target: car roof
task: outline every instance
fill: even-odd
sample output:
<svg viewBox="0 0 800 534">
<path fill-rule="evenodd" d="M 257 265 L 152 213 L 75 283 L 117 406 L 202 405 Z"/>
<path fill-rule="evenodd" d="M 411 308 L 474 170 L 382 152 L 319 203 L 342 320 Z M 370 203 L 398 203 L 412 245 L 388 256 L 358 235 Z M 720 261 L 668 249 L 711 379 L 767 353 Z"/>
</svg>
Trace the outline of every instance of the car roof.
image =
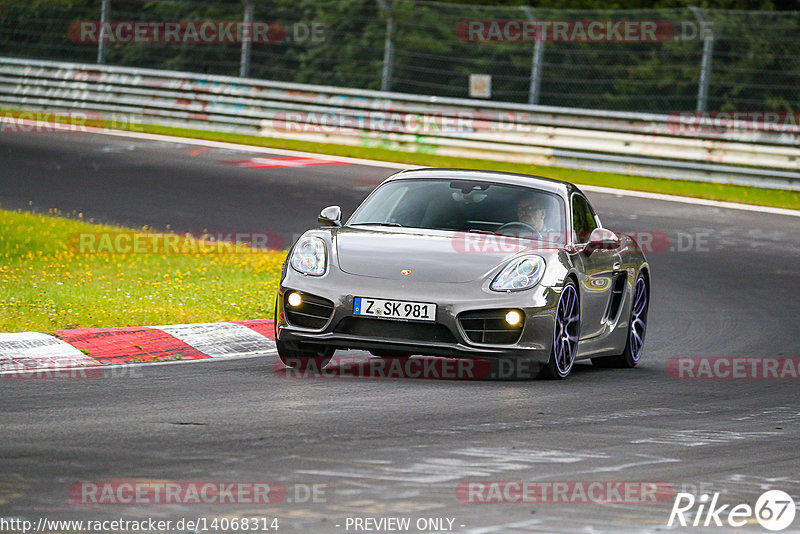
<svg viewBox="0 0 800 534">
<path fill-rule="evenodd" d="M 447 168 L 425 168 L 419 169 L 405 170 L 395 174 L 386 179 L 385 182 L 408 179 L 447 179 L 489 182 L 529 187 L 558 194 L 565 198 L 573 192 L 581 192 L 578 187 L 568 182 L 545 177 L 508 172 Z"/>
</svg>

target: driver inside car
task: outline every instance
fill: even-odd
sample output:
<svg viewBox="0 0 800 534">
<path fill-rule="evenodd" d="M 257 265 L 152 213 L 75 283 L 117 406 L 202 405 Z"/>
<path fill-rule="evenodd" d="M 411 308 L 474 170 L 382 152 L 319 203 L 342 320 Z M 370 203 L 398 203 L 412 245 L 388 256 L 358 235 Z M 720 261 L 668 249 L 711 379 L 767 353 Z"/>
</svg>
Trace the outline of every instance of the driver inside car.
<svg viewBox="0 0 800 534">
<path fill-rule="evenodd" d="M 519 221 L 526 226 L 530 227 L 535 233 L 535 237 L 543 238 L 545 233 L 551 231 L 546 225 L 545 220 L 547 216 L 547 211 L 545 207 L 533 199 L 521 199 L 517 206 L 517 216 Z"/>
</svg>

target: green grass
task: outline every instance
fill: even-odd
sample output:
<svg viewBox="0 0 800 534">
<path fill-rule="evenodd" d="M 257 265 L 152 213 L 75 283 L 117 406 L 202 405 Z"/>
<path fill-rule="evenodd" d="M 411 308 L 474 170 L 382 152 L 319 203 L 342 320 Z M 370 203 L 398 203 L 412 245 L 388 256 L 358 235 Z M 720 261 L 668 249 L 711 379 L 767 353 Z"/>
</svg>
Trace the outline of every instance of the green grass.
<svg viewBox="0 0 800 534">
<path fill-rule="evenodd" d="M 714 183 L 644 177 L 611 173 L 475 159 L 451 157 L 419 152 L 408 152 L 373 146 L 354 146 L 312 142 L 230 133 L 142 124 L 114 123 L 110 121 L 86 120 L 85 126 L 106 127 L 148 133 L 234 143 L 239 144 L 300 151 L 425 166 L 493 170 L 539 175 L 581 184 L 674 195 L 800 210 L 800 192 Z M 0 114 L 6 116 L 17 116 L 25 112 L 18 110 L 0 109 Z M 51 115 L 48 120 L 71 122 L 66 116 L 63 120 Z"/>
<path fill-rule="evenodd" d="M 181 245 L 175 250 L 196 253 L 88 253 L 80 250 L 76 236 L 90 232 L 131 233 L 130 229 L 92 224 L 82 220 L 80 214 L 74 214 L 77 220 L 60 217 L 53 211 L 49 216 L 0 210 L 0 332 L 37 331 L 90 327 L 116 327 L 271 318 L 281 265 L 286 252 L 258 250 L 241 245 L 232 245 L 218 249 L 189 238 L 173 237 Z M 145 227 L 134 232 L 163 238 L 166 234 L 153 234 Z"/>
</svg>

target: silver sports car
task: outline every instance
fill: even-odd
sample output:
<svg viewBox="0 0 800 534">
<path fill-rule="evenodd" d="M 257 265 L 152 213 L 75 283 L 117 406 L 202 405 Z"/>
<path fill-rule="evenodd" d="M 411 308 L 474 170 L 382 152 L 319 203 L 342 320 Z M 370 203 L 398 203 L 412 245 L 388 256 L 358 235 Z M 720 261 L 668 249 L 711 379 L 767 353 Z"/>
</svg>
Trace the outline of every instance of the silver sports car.
<svg viewBox="0 0 800 534">
<path fill-rule="evenodd" d="M 534 375 L 563 380 L 571 371 L 575 361 L 588 358 L 601 367 L 634 367 L 641 358 L 646 329 L 650 289 L 650 269 L 634 238 L 605 229 L 584 194 L 571 183 L 521 174 L 451 169 L 423 169 L 396 173 L 376 188 L 343 225 L 339 206 L 323 208 L 317 220 L 324 226 L 306 231 L 294 244 L 284 263 L 275 306 L 275 332 L 279 357 L 289 368 L 321 368 L 338 349 L 363 349 L 377 356 L 399 358 L 418 355 L 510 361 Z"/>
</svg>

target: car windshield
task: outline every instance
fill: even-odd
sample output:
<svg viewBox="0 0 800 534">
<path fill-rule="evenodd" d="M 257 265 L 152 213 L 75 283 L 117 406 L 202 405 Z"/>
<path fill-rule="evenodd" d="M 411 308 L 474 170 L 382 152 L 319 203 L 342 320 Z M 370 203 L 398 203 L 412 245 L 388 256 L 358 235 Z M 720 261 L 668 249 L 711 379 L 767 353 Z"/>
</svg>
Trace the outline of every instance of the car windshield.
<svg viewBox="0 0 800 534">
<path fill-rule="evenodd" d="M 386 183 L 377 189 L 359 208 L 347 224 L 351 226 L 362 225 L 375 225 L 471 232 L 490 232 L 562 243 L 566 232 L 563 200 L 556 194 L 530 188 L 486 182 L 445 179 L 439 180 L 421 179 L 417 180 L 399 180 Z M 540 219 L 534 222 L 526 218 L 526 212 L 533 209 L 539 210 Z"/>
</svg>

